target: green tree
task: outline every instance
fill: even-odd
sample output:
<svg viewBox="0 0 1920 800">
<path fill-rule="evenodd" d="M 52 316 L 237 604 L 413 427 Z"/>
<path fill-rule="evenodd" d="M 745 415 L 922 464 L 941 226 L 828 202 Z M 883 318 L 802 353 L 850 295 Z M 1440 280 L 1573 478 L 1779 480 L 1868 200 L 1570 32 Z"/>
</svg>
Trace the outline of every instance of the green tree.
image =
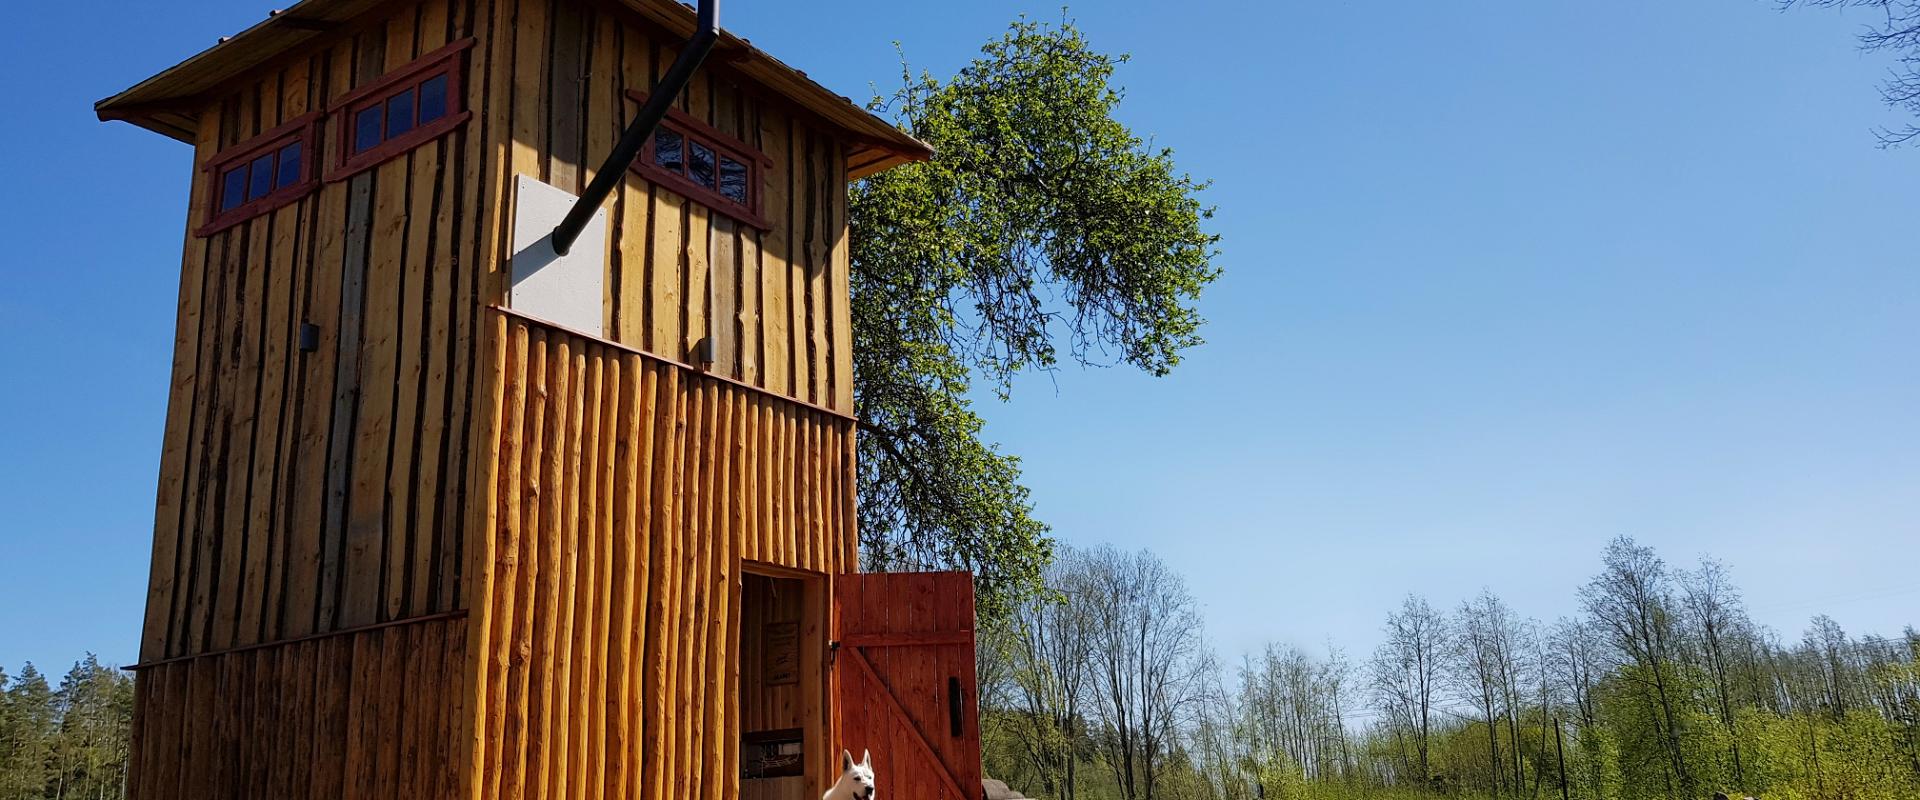
<svg viewBox="0 0 1920 800">
<path fill-rule="evenodd" d="M 855 184 L 850 199 L 856 406 L 860 422 L 859 507 L 862 549 L 876 568 L 958 566 L 978 574 L 984 613 L 1002 615 L 1015 597 L 1036 587 L 1051 550 L 1046 527 L 1034 517 L 1017 458 L 981 438 L 982 423 L 968 396 L 979 379 L 1006 399 L 1018 374 L 1074 361 L 1084 364 L 1126 364 L 1160 376 L 1177 365 L 1182 351 L 1201 342 L 1195 300 L 1218 273 L 1212 264 L 1217 238 L 1202 229 L 1211 212 L 1196 197 L 1205 186 L 1176 170 L 1169 149 L 1155 149 L 1113 117 L 1121 96 L 1112 75 L 1125 58 L 1095 51 L 1070 21 L 1054 27 L 1021 20 L 955 77 L 944 81 L 903 68 L 903 87 L 875 105 L 936 152 L 931 161 L 896 168 Z"/>
<path fill-rule="evenodd" d="M 25 800 L 44 796 L 58 718 L 54 695 L 46 679 L 31 663 L 26 663 L 5 691 L 4 714 L 0 714 L 0 800 Z"/>
<path fill-rule="evenodd" d="M 49 790 L 54 798 L 100 798 L 121 796 L 125 778 L 133 703 L 132 679 L 114 669 L 103 666 L 91 652 L 81 661 L 76 663 L 62 681 L 53 701 L 60 719 L 51 749 L 52 772 Z"/>
</svg>

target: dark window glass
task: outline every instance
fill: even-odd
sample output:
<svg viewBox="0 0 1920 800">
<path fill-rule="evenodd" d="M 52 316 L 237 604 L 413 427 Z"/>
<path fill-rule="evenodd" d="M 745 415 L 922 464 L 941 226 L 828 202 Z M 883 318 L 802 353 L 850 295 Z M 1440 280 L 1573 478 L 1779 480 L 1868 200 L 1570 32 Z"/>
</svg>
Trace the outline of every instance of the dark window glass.
<svg viewBox="0 0 1920 800">
<path fill-rule="evenodd" d="M 720 157 L 720 191 L 723 196 L 742 205 L 747 204 L 748 184 L 746 166 L 730 158 L 724 156 Z"/>
<path fill-rule="evenodd" d="M 446 115 L 447 108 L 449 77 L 443 73 L 426 81 L 420 86 L 418 122 L 423 125 L 439 119 Z"/>
<path fill-rule="evenodd" d="M 294 142 L 283 147 L 279 152 L 278 176 L 275 182 L 275 190 L 299 184 L 302 176 L 302 146 L 300 142 Z"/>
<path fill-rule="evenodd" d="M 683 138 L 678 132 L 663 128 L 658 128 L 655 135 L 655 161 L 656 165 L 670 172 L 678 174 L 683 173 Z"/>
<path fill-rule="evenodd" d="M 414 90 L 410 88 L 386 101 L 387 113 L 386 138 L 391 139 L 415 128 Z"/>
<path fill-rule="evenodd" d="M 377 105 L 358 111 L 355 118 L 355 135 L 353 149 L 355 153 L 367 151 L 380 144 L 382 140 L 383 122 L 383 106 Z"/>
<path fill-rule="evenodd" d="M 266 196 L 272 191 L 275 174 L 274 162 L 275 158 L 275 153 L 269 153 L 255 159 L 250 166 L 251 173 L 247 193 L 247 199 L 251 200 Z"/>
<path fill-rule="evenodd" d="M 696 142 L 689 142 L 689 178 L 699 185 L 711 189 L 715 184 L 715 155 L 712 150 Z"/>
<path fill-rule="evenodd" d="M 224 212 L 231 210 L 241 205 L 246 199 L 248 168 L 245 164 L 224 172 L 222 179 L 221 199 L 220 210 Z"/>
</svg>

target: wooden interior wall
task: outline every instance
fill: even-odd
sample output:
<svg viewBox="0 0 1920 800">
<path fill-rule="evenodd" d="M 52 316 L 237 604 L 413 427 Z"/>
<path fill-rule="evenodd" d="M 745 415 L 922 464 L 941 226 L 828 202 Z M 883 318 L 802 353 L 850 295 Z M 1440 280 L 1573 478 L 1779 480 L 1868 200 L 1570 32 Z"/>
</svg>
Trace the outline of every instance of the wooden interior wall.
<svg viewBox="0 0 1920 800">
<path fill-rule="evenodd" d="M 464 619 L 437 617 L 305 640 L 178 660 L 142 670 L 137 683 L 128 796 L 134 800 L 252 800 L 263 797 L 278 800 L 450 800 L 457 796 L 462 776 L 459 733 L 465 707 L 466 627 Z"/>
<path fill-rule="evenodd" d="M 800 580 L 747 573 L 743 575 L 740 604 L 739 705 L 742 732 L 749 733 L 787 730 L 807 727 L 806 714 L 822 711 L 817 698 L 823 687 L 818 674 L 797 673 L 792 683 L 768 684 L 768 624 L 793 624 L 803 643 L 810 627 L 817 640 L 820 624 L 808 625 L 806 585 Z M 743 776 L 740 800 L 804 800 L 808 795 L 805 776 L 747 778 Z M 814 648 L 798 645 L 794 650 L 803 660 Z M 824 745 L 826 737 L 817 737 L 813 747 Z"/>
<path fill-rule="evenodd" d="M 462 608 L 463 530 L 474 356 L 490 232 L 480 229 L 487 130 L 478 118 L 453 133 L 346 181 L 325 183 L 304 199 L 209 237 L 188 236 L 182 271 L 173 372 L 157 498 L 153 560 L 141 658 L 147 662 Z M 202 115 L 188 231 L 205 219 L 213 177 L 203 169 L 222 149 L 312 110 L 447 42 L 488 33 L 476 0 L 430 0 L 384 6 L 390 16 L 344 32 L 326 47 L 288 54 L 211 103 Z M 309 321 L 320 329 L 315 352 L 298 350 L 299 327 Z M 485 81 L 468 81 L 470 107 L 484 103 Z M 332 126 L 321 125 L 313 150 L 329 154 Z"/>
<path fill-rule="evenodd" d="M 608 208 L 611 239 L 603 336 L 674 360 L 688 362 L 695 344 L 710 333 L 717 344 L 714 372 L 800 400 L 850 414 L 852 401 L 845 145 L 833 129 L 792 104 L 738 80 L 726 69 L 724 53 L 715 53 L 679 100 L 679 109 L 767 155 L 774 166 L 761 177 L 762 210 L 773 226 L 765 231 L 735 220 L 630 173 Z M 626 10 L 579 0 L 521 0 L 513 38 L 513 101 L 495 111 L 508 115 L 514 139 L 510 173 L 532 176 L 577 194 L 592 177 L 639 106 L 627 97 L 627 90 L 649 91 L 677 54 L 671 40 Z"/>
<path fill-rule="evenodd" d="M 776 685 L 768 685 L 766 671 L 767 646 L 766 625 L 791 624 L 798 626 L 803 620 L 803 586 L 799 581 L 748 574 L 744 577 L 741 608 L 740 707 L 743 732 L 773 731 L 801 727 L 801 687 L 798 681 Z"/>
<path fill-rule="evenodd" d="M 847 419 L 693 371 L 609 342 L 572 334 L 496 309 L 489 372 L 500 376 L 488 406 L 498 409 L 487 448 L 499 458 L 486 488 L 487 534 L 480 543 L 473 634 L 477 638 L 473 798 L 584 796 L 665 800 L 736 797 L 739 753 L 734 640 L 742 560 L 823 574 L 837 574 L 853 565 L 853 425 Z"/>
</svg>

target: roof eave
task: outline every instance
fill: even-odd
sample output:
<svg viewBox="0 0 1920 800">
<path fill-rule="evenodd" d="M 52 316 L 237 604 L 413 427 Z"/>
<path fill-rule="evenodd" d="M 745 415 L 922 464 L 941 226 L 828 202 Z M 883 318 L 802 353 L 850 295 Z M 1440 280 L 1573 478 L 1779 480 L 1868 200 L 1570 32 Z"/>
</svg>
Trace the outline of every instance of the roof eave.
<svg viewBox="0 0 1920 800">
<path fill-rule="evenodd" d="M 194 113 L 182 109 L 211 86 L 258 65 L 377 8 L 389 0 L 301 0 L 289 8 L 113 96 L 95 104 L 99 119 L 125 121 L 189 144 L 196 140 Z M 838 95 L 740 37 L 723 31 L 718 51 L 734 51 L 725 59 L 734 71 L 792 99 L 827 122 L 852 134 L 860 143 L 849 151 L 849 176 L 856 179 L 896 165 L 931 158 L 931 148 L 845 97 Z M 692 34 L 696 18 L 695 9 L 671 0 L 613 0 L 678 37 Z"/>
</svg>

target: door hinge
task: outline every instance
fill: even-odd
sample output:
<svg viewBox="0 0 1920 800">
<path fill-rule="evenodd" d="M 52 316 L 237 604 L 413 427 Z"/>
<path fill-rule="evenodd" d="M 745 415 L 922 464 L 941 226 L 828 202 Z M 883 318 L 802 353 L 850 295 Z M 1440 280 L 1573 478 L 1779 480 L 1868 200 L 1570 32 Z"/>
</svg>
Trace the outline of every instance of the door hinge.
<svg viewBox="0 0 1920 800">
<path fill-rule="evenodd" d="M 835 665 L 837 661 L 837 654 L 842 643 L 838 640 L 830 640 L 828 643 L 828 664 L 830 668 Z"/>
</svg>

